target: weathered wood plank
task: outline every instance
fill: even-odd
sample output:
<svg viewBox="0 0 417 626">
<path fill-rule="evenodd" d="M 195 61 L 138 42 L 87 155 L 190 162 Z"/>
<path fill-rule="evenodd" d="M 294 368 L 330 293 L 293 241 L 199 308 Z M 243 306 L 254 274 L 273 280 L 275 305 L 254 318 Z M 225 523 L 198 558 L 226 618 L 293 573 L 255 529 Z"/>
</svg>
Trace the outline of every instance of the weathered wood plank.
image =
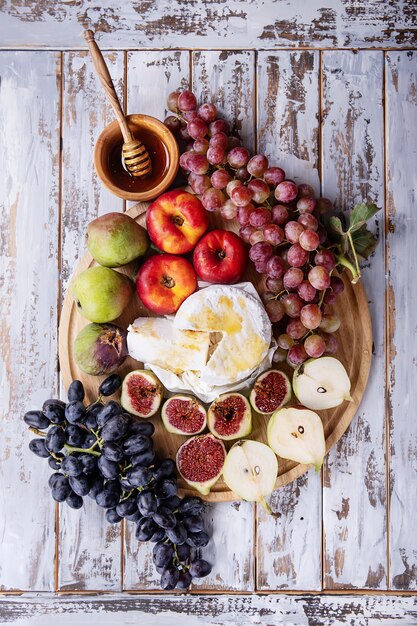
<svg viewBox="0 0 417 626">
<path fill-rule="evenodd" d="M 21 419 L 28 409 L 39 409 L 45 399 L 57 393 L 57 374 L 56 370 L 57 334 L 59 199 L 60 53 L 36 52 L 0 52 L 0 187 L 2 191 L 0 203 L 1 228 L 0 285 L 1 318 L 0 327 L 0 472 L 1 493 L 0 514 L 0 589 L 50 590 L 54 588 L 55 506 L 50 496 L 47 480 L 50 472 L 47 462 L 34 456 L 27 448 L 32 437 Z"/>
<path fill-rule="evenodd" d="M 198 102 L 213 101 L 223 117 L 235 125 L 233 130 L 239 133 L 245 145 L 252 150 L 254 145 L 254 126 L 255 122 L 254 109 L 254 56 L 253 52 L 212 51 L 206 52 L 193 52 L 192 59 L 192 87 L 197 97 Z M 238 503 L 219 503 L 206 507 L 206 522 L 212 539 L 209 545 L 201 551 L 203 556 L 214 565 L 210 575 L 195 585 L 200 589 L 235 590 L 251 591 L 254 587 L 254 509 L 252 504 L 244 502 Z"/>
<path fill-rule="evenodd" d="M 391 586 L 396 589 L 417 589 L 417 542 L 414 521 L 417 501 L 416 463 L 417 453 L 417 427 L 415 417 L 416 398 L 415 371 L 417 354 L 415 269 L 415 253 L 417 232 L 416 215 L 416 187 L 417 137 L 415 132 L 417 116 L 417 52 L 403 54 L 388 53 L 386 61 L 387 153 L 387 191 L 389 228 L 388 237 L 389 277 L 388 306 L 389 409 L 391 454 L 390 473 L 390 538 Z"/>
<path fill-rule="evenodd" d="M 63 68 L 63 122 L 62 135 L 63 157 L 62 197 L 62 291 L 68 288 L 70 276 L 85 248 L 86 225 L 99 214 L 123 210 L 123 201 L 105 189 L 95 174 L 93 163 L 94 144 L 101 131 L 114 117 L 106 100 L 87 53 L 64 53 Z M 87 496 L 82 511 L 75 511 L 64 505 L 60 506 L 59 532 L 59 557 L 58 576 L 60 589 L 90 589 L 117 590 L 121 588 L 120 527 L 112 527 L 106 523 L 103 511 Z M 124 63 L 123 53 L 110 53 L 105 55 L 110 71 L 122 100 L 123 90 L 122 84 Z"/>
<path fill-rule="evenodd" d="M 139 51 L 127 53 L 127 112 L 148 114 L 163 120 L 167 114 L 166 105 L 166 100 L 168 93 L 180 87 L 186 88 L 189 82 L 190 66 L 190 59 L 189 52 L 181 51 L 163 51 L 157 52 Z M 126 522 L 125 531 L 124 574 L 124 589 L 144 590 L 159 589 L 160 576 L 156 571 L 151 557 L 153 544 L 138 542 L 135 536 L 136 525 L 130 522 Z"/>
<path fill-rule="evenodd" d="M 364 272 L 363 281 L 370 303 L 373 330 L 374 350 L 370 379 L 356 419 L 352 423 L 347 433 L 330 452 L 325 462 L 324 477 L 323 518 L 325 541 L 324 567 L 325 571 L 325 587 L 385 588 L 387 583 L 386 528 L 385 423 L 385 390 L 384 325 L 385 285 L 383 213 L 374 220 L 374 228 L 380 237 L 379 247 Z M 332 199 L 341 210 L 348 210 L 361 201 L 373 201 L 382 208 L 384 204 L 384 164 L 382 91 L 383 79 L 383 53 L 362 51 L 356 54 L 349 51 L 323 52 L 323 129 L 322 133 L 323 195 Z"/>
<path fill-rule="evenodd" d="M 131 595 L 123 594 L 123 597 L 112 595 L 97 597 L 85 596 L 81 598 L 45 597 L 0 598 L 0 618 L 2 622 L 16 626 L 52 626 L 58 619 L 61 626 L 95 626 L 98 622 L 103 626 L 127 626 L 144 623 L 148 626 L 238 626 L 270 626 L 274 625 L 295 626 L 341 626 L 348 625 L 363 626 L 396 625 L 413 626 L 417 624 L 417 601 L 416 597 L 386 596 L 283 595 L 219 596 L 189 596 Z"/>
<path fill-rule="evenodd" d="M 307 51 L 301 52 L 280 51 L 275 53 L 259 51 L 257 67 L 258 95 L 257 111 L 258 150 L 267 155 L 271 163 L 283 167 L 290 178 L 313 185 L 319 195 L 320 188 L 318 165 L 319 63 L 319 53 Z M 269 516 L 258 506 L 257 547 L 257 588 L 261 590 L 271 590 L 284 588 L 313 590 L 321 588 L 321 475 L 311 472 L 274 494 L 271 505 L 277 516 Z"/>
<path fill-rule="evenodd" d="M 300 0 L 293 2 L 266 2 L 262 0 L 230 0 L 226 5 L 222 0 L 194 3 L 190 9 L 189 3 L 180 0 L 152 2 L 102 0 L 99 6 L 91 0 L 85 0 L 81 3 L 62 0 L 52 3 L 46 0 L 24 3 L 13 0 L 3 0 L 1 6 L 0 37 L 1 45 L 6 47 L 21 46 L 81 48 L 80 26 L 92 27 L 103 33 L 102 43 L 105 48 L 152 47 L 231 48 L 273 48 L 277 46 L 292 47 L 308 46 L 317 47 L 374 47 L 383 45 L 393 47 L 412 46 L 417 41 L 415 3 L 411 0 L 390 0 L 386 2 L 375 0 L 359 3 L 354 0 L 311 0 L 307 3 Z"/>
</svg>

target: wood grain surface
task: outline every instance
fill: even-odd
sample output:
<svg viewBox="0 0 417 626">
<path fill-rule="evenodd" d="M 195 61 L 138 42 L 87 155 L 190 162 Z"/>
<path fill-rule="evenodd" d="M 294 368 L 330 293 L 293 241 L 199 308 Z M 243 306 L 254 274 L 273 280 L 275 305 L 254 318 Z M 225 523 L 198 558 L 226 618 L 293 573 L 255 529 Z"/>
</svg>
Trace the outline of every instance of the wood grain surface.
<svg viewBox="0 0 417 626">
<path fill-rule="evenodd" d="M 354 587 L 365 588 L 386 588 L 388 569 L 386 549 L 386 536 L 385 409 L 384 311 L 385 305 L 385 279 L 384 246 L 380 245 L 371 261 L 364 270 L 362 279 L 368 298 L 372 317 L 373 341 L 372 375 L 357 417 L 345 438 L 339 442 L 326 459 L 324 472 L 323 511 L 324 551 L 324 583 L 326 588 Z M 342 211 L 348 211 L 357 203 L 365 200 L 376 203 L 382 209 L 373 221 L 373 229 L 383 240 L 384 232 L 384 159 L 383 132 L 383 53 L 374 51 L 324 51 L 322 62 L 323 88 L 322 175 L 324 195 L 330 197 Z"/>
<path fill-rule="evenodd" d="M 51 596 L 0 598 L 0 622 L 32 625 L 109 623 L 208 624 L 409 624 L 416 624 L 417 544 L 414 524 L 416 501 L 416 436 L 414 371 L 417 354 L 415 316 L 416 108 L 416 54 L 406 49 L 416 45 L 416 12 L 413 0 L 312 2 L 212 1 L 189 5 L 182 2 L 103 2 L 19 2 L 4 0 L 0 5 L 0 48 L 28 48 L 0 51 L 0 183 L 1 228 L 0 288 L 1 306 L 0 383 L 0 595 L 15 590 L 108 591 L 111 596 L 79 599 Z M 381 244 L 365 267 L 363 279 L 371 313 L 374 339 L 371 377 L 358 416 L 327 459 L 322 476 L 311 471 L 272 495 L 273 519 L 246 502 L 208 504 L 205 516 L 213 538 L 203 553 L 214 565 L 212 574 L 193 589 L 192 594 L 211 593 L 216 595 L 193 597 L 129 596 L 126 591 L 157 591 L 158 581 L 147 545 L 136 542 L 131 524 L 110 528 L 99 509 L 88 498 L 81 513 L 53 505 L 46 484 L 49 469 L 26 449 L 30 438 L 20 423 L 21 414 L 58 392 L 57 333 L 61 296 L 83 251 L 85 226 L 96 215 L 124 209 L 124 203 L 104 190 L 93 173 L 92 152 L 96 136 L 112 118 L 93 73 L 80 32 L 84 25 L 96 28 L 111 71 L 127 110 L 164 117 L 166 92 L 190 83 L 200 96 L 216 95 L 223 114 L 237 119 L 244 142 L 284 163 L 290 176 L 310 182 L 344 209 L 367 197 L 386 209 L 373 220 Z M 268 592 L 268 596 L 219 595 L 227 593 Z M 32 52 L 30 48 L 69 49 L 65 52 Z M 330 592 L 316 597 L 304 593 L 324 589 Z"/>
<path fill-rule="evenodd" d="M 52 3 L 47 0 L 24 2 L 20 0 L 3 0 L 1 4 L 0 41 L 3 47 L 31 47 L 86 48 L 82 36 L 82 28 L 93 28 L 101 33 L 100 44 L 103 49 L 136 48 L 148 47 L 157 48 L 273 48 L 277 46 L 292 47 L 338 47 L 365 48 L 382 46 L 399 48 L 415 45 L 417 38 L 415 0 L 369 0 L 360 3 L 354 0 L 316 0 L 287 2 L 263 0 L 206 0 L 191 3 L 180 0 L 103 0 L 99 5 L 92 0 L 59 0 Z"/>
</svg>

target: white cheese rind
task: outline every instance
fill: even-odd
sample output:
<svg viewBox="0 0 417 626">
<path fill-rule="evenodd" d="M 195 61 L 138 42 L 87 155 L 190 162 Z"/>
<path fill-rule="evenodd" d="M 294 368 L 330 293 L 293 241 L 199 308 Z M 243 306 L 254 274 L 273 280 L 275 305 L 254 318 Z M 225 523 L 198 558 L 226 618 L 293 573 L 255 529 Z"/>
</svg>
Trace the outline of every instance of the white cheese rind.
<svg viewBox="0 0 417 626">
<path fill-rule="evenodd" d="M 213 285 L 191 295 L 181 306 L 175 315 L 174 326 L 180 329 L 221 333 L 221 339 L 206 365 L 200 371 L 199 379 L 203 385 L 228 385 L 247 378 L 260 364 L 267 355 L 272 336 L 271 324 L 265 310 L 258 297 L 240 288 L 220 285 Z"/>
<path fill-rule="evenodd" d="M 169 318 L 137 318 L 128 329 L 127 344 L 130 356 L 141 362 L 149 362 L 178 374 L 194 370 L 201 371 L 206 365 L 210 340 L 210 333 L 182 330 L 174 327 L 173 320 Z"/>
</svg>

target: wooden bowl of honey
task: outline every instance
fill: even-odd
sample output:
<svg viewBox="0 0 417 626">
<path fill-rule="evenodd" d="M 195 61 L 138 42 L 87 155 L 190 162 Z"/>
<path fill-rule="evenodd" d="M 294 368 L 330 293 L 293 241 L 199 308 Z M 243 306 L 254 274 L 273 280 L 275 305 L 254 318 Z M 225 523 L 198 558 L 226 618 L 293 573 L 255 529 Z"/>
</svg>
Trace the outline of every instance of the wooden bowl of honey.
<svg viewBox="0 0 417 626">
<path fill-rule="evenodd" d="M 94 161 L 96 172 L 106 188 L 116 195 L 126 200 L 137 201 L 146 201 L 153 200 L 167 189 L 172 183 L 177 173 L 179 165 L 179 152 L 178 145 L 172 133 L 162 122 L 151 116 L 139 114 L 126 115 L 127 123 L 135 138 L 141 141 L 147 150 L 152 162 L 152 171 L 143 177 L 135 178 L 127 171 L 123 163 L 122 154 L 123 139 L 118 121 L 114 121 L 103 130 L 96 143 L 94 154 Z"/>
</svg>

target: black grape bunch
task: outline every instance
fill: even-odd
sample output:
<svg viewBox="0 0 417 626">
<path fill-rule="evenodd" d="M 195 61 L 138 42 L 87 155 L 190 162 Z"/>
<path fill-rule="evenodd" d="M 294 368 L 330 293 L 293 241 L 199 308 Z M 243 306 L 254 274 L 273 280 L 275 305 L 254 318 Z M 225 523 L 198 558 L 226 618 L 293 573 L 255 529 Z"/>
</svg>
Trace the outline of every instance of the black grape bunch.
<svg viewBox="0 0 417 626">
<path fill-rule="evenodd" d="M 118 402 L 106 399 L 120 389 L 122 380 L 115 373 L 100 383 L 98 399 L 87 407 L 84 403 L 85 393 L 83 385 L 79 380 L 74 380 L 68 390 L 68 403 L 53 398 L 45 401 L 41 410 L 30 410 L 24 416 L 24 421 L 37 436 L 29 442 L 30 451 L 47 461 L 53 471 L 48 480 L 52 498 L 58 503 L 64 502 L 74 510 L 83 507 L 83 498 L 88 496 L 106 510 L 106 518 L 109 523 L 118 523 L 125 519 L 136 523 L 136 538 L 142 542 L 153 541 L 153 560 L 161 579 L 161 586 L 163 590 L 188 589 L 194 578 L 201 578 L 210 574 L 211 566 L 206 560 L 199 558 L 199 549 L 209 544 L 209 537 L 204 528 L 203 512 L 204 504 L 200 498 L 188 496 L 181 499 L 177 494 L 176 464 L 172 459 L 159 459 L 153 449 L 154 424 L 140 420 L 125 411 Z"/>
</svg>

